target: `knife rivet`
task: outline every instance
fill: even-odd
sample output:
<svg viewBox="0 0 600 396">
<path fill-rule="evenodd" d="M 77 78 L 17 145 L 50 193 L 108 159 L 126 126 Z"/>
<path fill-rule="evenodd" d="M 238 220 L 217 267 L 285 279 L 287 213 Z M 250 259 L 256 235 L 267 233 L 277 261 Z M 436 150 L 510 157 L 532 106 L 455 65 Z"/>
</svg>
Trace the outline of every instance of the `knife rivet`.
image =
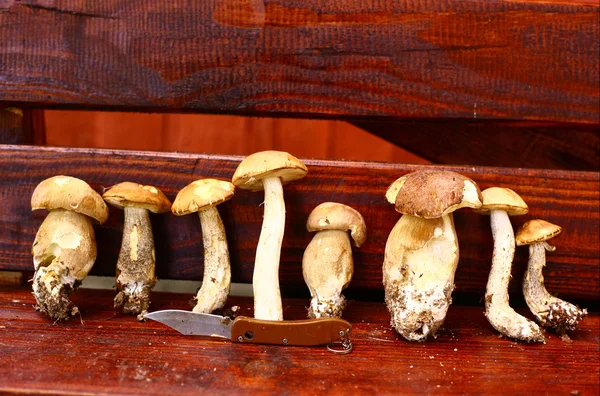
<svg viewBox="0 0 600 396">
<path fill-rule="evenodd" d="M 239 342 L 242 342 L 243 341 L 243 337 L 241 336 L 239 336 L 238 339 Z"/>
<path fill-rule="evenodd" d="M 283 344 L 288 344 L 288 340 L 289 339 L 285 338 L 282 340 Z"/>
<path fill-rule="evenodd" d="M 344 331 L 342 330 L 339 331 L 339 334 L 340 338 L 342 336 L 344 336 Z"/>
</svg>

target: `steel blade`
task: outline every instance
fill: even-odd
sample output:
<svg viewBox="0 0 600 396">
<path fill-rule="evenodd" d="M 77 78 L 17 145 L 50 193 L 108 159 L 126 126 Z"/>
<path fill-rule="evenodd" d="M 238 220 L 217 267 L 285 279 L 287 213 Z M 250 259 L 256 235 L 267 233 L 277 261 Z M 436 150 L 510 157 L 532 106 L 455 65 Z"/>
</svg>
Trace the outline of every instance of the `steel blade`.
<svg viewBox="0 0 600 396">
<path fill-rule="evenodd" d="M 163 310 L 146 314 L 144 317 L 164 324 L 186 335 L 197 335 L 217 337 L 223 337 L 231 340 L 231 328 L 233 320 L 227 317 L 216 315 L 197 313 L 189 311 L 177 310 Z"/>
</svg>

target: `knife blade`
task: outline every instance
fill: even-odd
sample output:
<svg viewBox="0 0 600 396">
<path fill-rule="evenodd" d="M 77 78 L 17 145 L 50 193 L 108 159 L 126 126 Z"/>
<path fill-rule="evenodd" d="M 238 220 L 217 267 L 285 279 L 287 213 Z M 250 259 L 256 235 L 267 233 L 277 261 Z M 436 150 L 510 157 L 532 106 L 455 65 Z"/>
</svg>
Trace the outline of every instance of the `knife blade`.
<svg viewBox="0 0 600 396">
<path fill-rule="evenodd" d="M 350 323 L 338 318 L 326 318 L 285 321 L 269 321 L 240 316 L 234 319 L 217 315 L 197 313 L 189 311 L 177 310 L 163 310 L 146 314 L 144 317 L 164 324 L 183 334 L 225 338 L 235 342 L 261 344 L 308 346 L 324 345 L 349 339 L 350 332 L 352 327 Z"/>
</svg>

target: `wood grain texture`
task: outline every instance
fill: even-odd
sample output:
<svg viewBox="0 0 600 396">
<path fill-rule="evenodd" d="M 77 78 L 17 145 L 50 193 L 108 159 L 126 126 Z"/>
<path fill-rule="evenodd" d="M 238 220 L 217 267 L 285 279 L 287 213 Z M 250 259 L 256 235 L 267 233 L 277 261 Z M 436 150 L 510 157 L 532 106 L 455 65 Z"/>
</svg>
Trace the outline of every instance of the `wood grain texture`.
<svg viewBox="0 0 600 396">
<path fill-rule="evenodd" d="M 29 199 L 36 185 L 42 180 L 55 174 L 64 174 L 82 178 L 99 191 L 119 182 L 132 181 L 157 186 L 172 200 L 180 189 L 195 179 L 206 177 L 230 178 L 241 159 L 236 157 L 82 149 L 30 148 L 23 146 L 0 146 L 0 194 L 3 204 L 0 213 L 0 269 L 31 270 L 31 243 L 46 213 L 42 211 L 31 212 Z M 285 186 L 284 192 L 287 210 L 286 228 L 281 258 L 280 279 L 284 296 L 307 290 L 302 279 L 301 257 L 312 236 L 304 227 L 310 210 L 324 201 L 336 201 L 350 205 L 363 214 L 368 228 L 368 241 L 354 252 L 355 274 L 348 293 L 381 292 L 383 253 L 388 234 L 400 216 L 384 199 L 384 193 L 391 182 L 407 172 L 434 166 L 307 160 L 308 177 Z M 474 179 L 482 189 L 492 186 L 510 187 L 517 191 L 530 206 L 529 215 L 512 218 L 515 229 L 530 218 L 542 218 L 563 227 L 563 233 L 554 240 L 557 250 L 547 255 L 548 264 L 544 272 L 548 289 L 566 298 L 588 300 L 599 300 L 600 254 L 600 180 L 599 173 L 463 167 L 442 167 L 460 172 Z M 159 278 L 180 279 L 201 279 L 203 271 L 200 227 L 198 216 L 151 215 L 156 242 L 157 272 Z M 263 194 L 239 190 L 231 200 L 218 206 L 227 232 L 231 257 L 233 282 L 251 283 L 255 252 L 263 215 Z M 461 256 L 456 280 L 457 291 L 483 295 L 492 257 L 492 239 L 488 217 L 463 210 L 455 214 Z M 97 262 L 92 272 L 101 275 L 113 275 L 121 240 L 124 213 L 112 209 L 108 223 L 95 228 L 99 248 Z M 528 254 L 527 248 L 519 248 L 515 257 L 513 292 L 519 289 Z"/>
<path fill-rule="evenodd" d="M 244 117 L 237 116 L 192 114 L 150 114 L 115 112 L 45 110 L 47 144 L 51 146 L 126 149 L 247 155 L 257 151 L 273 149 L 293 152 L 298 156 L 309 158 L 341 158 L 355 160 L 375 160 L 387 162 L 430 163 L 429 161 L 349 123 L 341 121 L 298 119 Z"/>
<path fill-rule="evenodd" d="M 156 322 L 141 323 L 112 309 L 111 291 L 79 290 L 74 298 L 82 313 L 83 324 L 77 319 L 54 325 L 32 308 L 33 298 L 28 289 L 4 288 L 0 290 L 0 352 L 5 363 L 0 381 L 0 392 L 73 394 L 97 392 L 128 394 L 281 394 L 285 395 L 324 394 L 340 395 L 357 394 L 565 394 L 598 395 L 600 317 L 595 312 L 581 323 L 580 329 L 571 335 L 573 343 L 565 343 L 556 336 L 549 335 L 547 344 L 522 344 L 498 337 L 483 315 L 483 307 L 451 307 L 444 328 L 436 340 L 425 343 L 409 343 L 396 336 L 389 325 L 389 317 L 383 303 L 367 303 L 351 302 L 343 316 L 353 324 L 352 338 L 355 350 L 349 355 L 334 355 L 322 347 L 285 347 L 231 343 L 227 341 L 182 335 Z M 187 295 L 155 293 L 153 309 L 189 309 Z M 305 318 L 307 300 L 284 300 L 286 319 Z M 238 304 L 244 314 L 251 314 L 252 300 L 229 299 L 228 304 Z"/>
<path fill-rule="evenodd" d="M 222 113 L 266 114 L 329 117 L 381 117 L 472 118 L 475 109 L 479 118 L 544 120 L 599 123 L 599 4 L 593 1 L 423 0 L 378 1 L 346 0 L 327 2 L 316 0 L 225 0 L 153 2 L 149 4 L 126 0 L 84 2 L 77 0 L 10 0 L 0 3 L 0 101 L 45 106 L 179 110 Z"/>
<path fill-rule="evenodd" d="M 355 122 L 354 124 L 401 147 L 435 163 L 446 164 L 533 168 L 596 171 L 600 170 L 600 125 L 539 122 L 522 122 L 436 120 L 436 121 Z"/>
</svg>

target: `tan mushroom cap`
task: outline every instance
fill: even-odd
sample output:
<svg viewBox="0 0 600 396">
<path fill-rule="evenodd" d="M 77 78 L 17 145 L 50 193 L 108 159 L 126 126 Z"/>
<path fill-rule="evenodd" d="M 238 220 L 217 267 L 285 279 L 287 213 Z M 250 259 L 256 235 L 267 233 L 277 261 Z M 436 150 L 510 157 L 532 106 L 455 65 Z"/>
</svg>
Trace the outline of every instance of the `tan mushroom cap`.
<svg viewBox="0 0 600 396">
<path fill-rule="evenodd" d="M 395 204 L 396 211 L 405 214 L 428 219 L 439 218 L 463 207 L 480 208 L 483 199 L 479 187 L 472 179 L 451 171 L 439 170 L 424 170 L 414 172 L 401 177 L 391 184 L 386 193 L 386 199 L 391 203 Z"/>
<path fill-rule="evenodd" d="M 234 194 L 235 188 L 233 184 L 227 181 L 207 178 L 198 180 L 191 183 L 187 186 L 180 190 L 173 204 L 172 209 L 173 214 L 180 216 L 196 212 L 208 207 L 217 205 L 230 199 Z"/>
<path fill-rule="evenodd" d="M 328 230 L 334 230 L 349 231 L 353 239 L 356 246 L 359 247 L 366 241 L 367 235 L 367 228 L 363 216 L 356 210 L 346 205 L 333 202 L 325 202 L 317 206 L 311 213 L 308 218 L 306 226 L 309 232 Z"/>
<path fill-rule="evenodd" d="M 244 189 L 254 191 L 260 191 L 264 189 L 262 181 L 264 178 L 277 177 L 281 179 L 282 184 L 286 184 L 292 181 L 305 177 L 308 171 L 305 165 L 297 158 L 287 152 L 275 151 L 262 151 L 250 155 L 243 160 L 238 166 L 231 180 L 235 186 Z"/>
<path fill-rule="evenodd" d="M 511 189 L 498 187 L 492 187 L 482 191 L 483 203 L 481 207 L 474 211 L 481 214 L 488 214 L 493 210 L 498 210 L 505 211 L 510 216 L 524 215 L 528 213 L 528 206 L 520 196 Z"/>
<path fill-rule="evenodd" d="M 145 209 L 155 213 L 164 213 L 170 211 L 171 207 L 171 203 L 167 197 L 158 189 L 152 186 L 148 186 L 130 182 L 122 182 L 112 187 L 103 194 L 104 200 L 114 207 L 121 209 L 128 207 Z"/>
<path fill-rule="evenodd" d="M 562 227 L 540 219 L 536 219 L 525 222 L 518 231 L 516 237 L 516 245 L 519 246 L 529 245 L 534 243 L 546 241 L 556 236 L 562 231 Z"/>
<path fill-rule="evenodd" d="M 38 184 L 33 193 L 31 199 L 31 204 L 32 210 L 45 209 L 49 210 L 58 209 L 64 209 L 73 211 L 90 217 L 96 219 L 99 223 L 104 223 L 108 218 L 109 213 L 108 208 L 100 195 L 95 191 L 84 181 L 73 177 L 68 176 L 58 175 L 47 179 Z"/>
</svg>

